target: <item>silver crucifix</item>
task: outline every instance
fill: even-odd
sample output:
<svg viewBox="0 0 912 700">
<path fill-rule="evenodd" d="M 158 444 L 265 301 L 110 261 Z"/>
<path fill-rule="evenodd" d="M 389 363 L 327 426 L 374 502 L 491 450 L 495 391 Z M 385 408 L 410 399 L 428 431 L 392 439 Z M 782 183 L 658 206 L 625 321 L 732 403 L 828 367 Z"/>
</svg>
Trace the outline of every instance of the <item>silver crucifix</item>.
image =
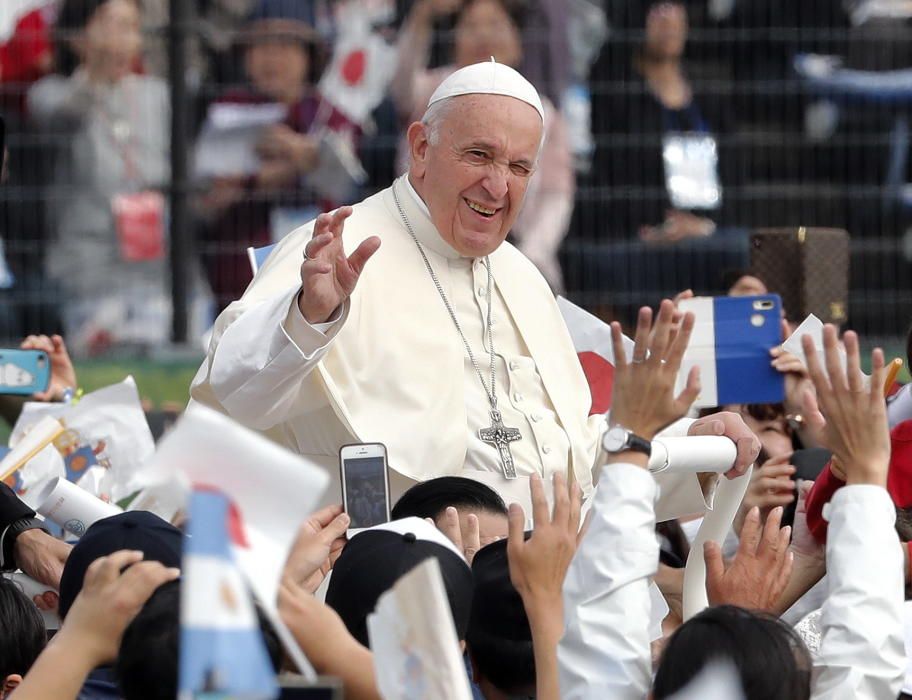
<svg viewBox="0 0 912 700">
<path fill-rule="evenodd" d="M 510 450 L 509 443 L 523 439 L 518 429 L 504 426 L 500 412 L 492 408 L 491 415 L 493 423 L 490 427 L 480 429 L 478 433 L 481 440 L 496 447 L 499 453 L 505 478 L 514 480 L 517 476 L 512 455 Z"/>
</svg>

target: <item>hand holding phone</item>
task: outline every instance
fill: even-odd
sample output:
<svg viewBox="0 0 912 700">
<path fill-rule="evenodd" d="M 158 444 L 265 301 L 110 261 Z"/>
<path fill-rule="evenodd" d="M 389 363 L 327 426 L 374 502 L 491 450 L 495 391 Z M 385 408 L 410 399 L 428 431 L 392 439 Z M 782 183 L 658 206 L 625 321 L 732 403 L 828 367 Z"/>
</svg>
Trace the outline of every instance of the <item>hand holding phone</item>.
<svg viewBox="0 0 912 700">
<path fill-rule="evenodd" d="M 343 446 L 340 450 L 340 463 L 343 506 L 351 521 L 347 535 L 351 537 L 363 530 L 390 521 L 390 508 L 389 485 L 386 447 L 381 443 L 364 443 Z"/>
<path fill-rule="evenodd" d="M 46 352 L 38 350 L 1 349 L 0 354 L 0 394 L 30 395 L 47 390 L 50 382 L 50 362 Z"/>
</svg>

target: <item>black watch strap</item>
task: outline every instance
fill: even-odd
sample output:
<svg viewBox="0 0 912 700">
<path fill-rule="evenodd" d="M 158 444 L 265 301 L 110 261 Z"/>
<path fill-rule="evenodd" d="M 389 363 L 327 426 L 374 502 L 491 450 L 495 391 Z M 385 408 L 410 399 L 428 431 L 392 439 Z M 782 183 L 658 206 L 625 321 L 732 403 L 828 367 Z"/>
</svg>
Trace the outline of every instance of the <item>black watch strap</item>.
<svg viewBox="0 0 912 700">
<path fill-rule="evenodd" d="M 43 522 L 35 518 L 27 517 L 15 521 L 8 526 L 0 535 L 0 570 L 7 571 L 17 568 L 14 555 L 14 548 L 15 542 L 19 535 L 29 530 L 38 529 L 48 532 L 47 528 Z"/>
<path fill-rule="evenodd" d="M 631 432 L 628 433 L 627 449 L 645 454 L 647 457 L 651 455 L 652 449 L 652 445 L 651 441 L 645 439 Z"/>
</svg>

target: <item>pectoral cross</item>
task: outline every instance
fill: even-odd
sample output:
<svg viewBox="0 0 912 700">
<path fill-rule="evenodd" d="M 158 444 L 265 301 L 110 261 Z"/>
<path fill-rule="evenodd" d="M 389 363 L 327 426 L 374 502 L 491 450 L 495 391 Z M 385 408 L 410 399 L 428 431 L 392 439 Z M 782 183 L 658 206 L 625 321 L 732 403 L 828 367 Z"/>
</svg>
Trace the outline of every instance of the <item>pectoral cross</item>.
<svg viewBox="0 0 912 700">
<path fill-rule="evenodd" d="M 504 426 L 500 412 L 492 408 L 491 415 L 493 423 L 490 427 L 480 429 L 478 433 L 481 440 L 494 446 L 498 450 L 501 460 L 504 477 L 508 479 L 515 479 L 517 476 L 512 455 L 510 450 L 509 443 L 523 439 L 518 429 Z"/>
</svg>

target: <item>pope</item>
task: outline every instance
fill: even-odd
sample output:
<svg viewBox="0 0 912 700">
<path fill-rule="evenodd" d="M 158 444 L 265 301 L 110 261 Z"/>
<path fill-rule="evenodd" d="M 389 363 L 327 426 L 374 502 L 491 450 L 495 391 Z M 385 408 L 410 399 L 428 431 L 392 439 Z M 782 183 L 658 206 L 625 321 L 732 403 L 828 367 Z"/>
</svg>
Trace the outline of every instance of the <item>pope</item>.
<svg viewBox="0 0 912 700">
<path fill-rule="evenodd" d="M 355 205 L 324 214 L 281 240 L 239 301 L 232 303 L 217 320 L 208 354 L 192 384 L 191 396 L 324 465 L 338 481 L 338 447 L 349 442 L 382 442 L 387 446 L 394 494 L 415 482 L 455 473 L 484 480 L 509 498 L 529 490 L 522 477 L 562 473 L 578 483 L 586 495 L 593 489 L 593 471 L 603 463 L 604 416 L 589 416 L 590 393 L 567 330 L 548 285 L 532 264 L 505 240 L 521 208 L 542 147 L 544 111 L 536 89 L 515 70 L 491 61 L 456 70 L 432 95 L 423 118 L 408 127 L 410 169 L 389 188 Z M 729 477 L 742 473 L 758 454 L 759 442 L 737 415 L 724 413 L 694 422 L 680 421 L 668 429 L 672 435 L 728 435 L 738 444 L 738 460 Z M 689 474 L 663 476 L 659 519 L 703 511 L 712 485 Z M 611 446 L 616 451 L 642 449 L 635 436 L 615 429 Z M 340 501 L 337 483 L 326 500 Z"/>
</svg>

